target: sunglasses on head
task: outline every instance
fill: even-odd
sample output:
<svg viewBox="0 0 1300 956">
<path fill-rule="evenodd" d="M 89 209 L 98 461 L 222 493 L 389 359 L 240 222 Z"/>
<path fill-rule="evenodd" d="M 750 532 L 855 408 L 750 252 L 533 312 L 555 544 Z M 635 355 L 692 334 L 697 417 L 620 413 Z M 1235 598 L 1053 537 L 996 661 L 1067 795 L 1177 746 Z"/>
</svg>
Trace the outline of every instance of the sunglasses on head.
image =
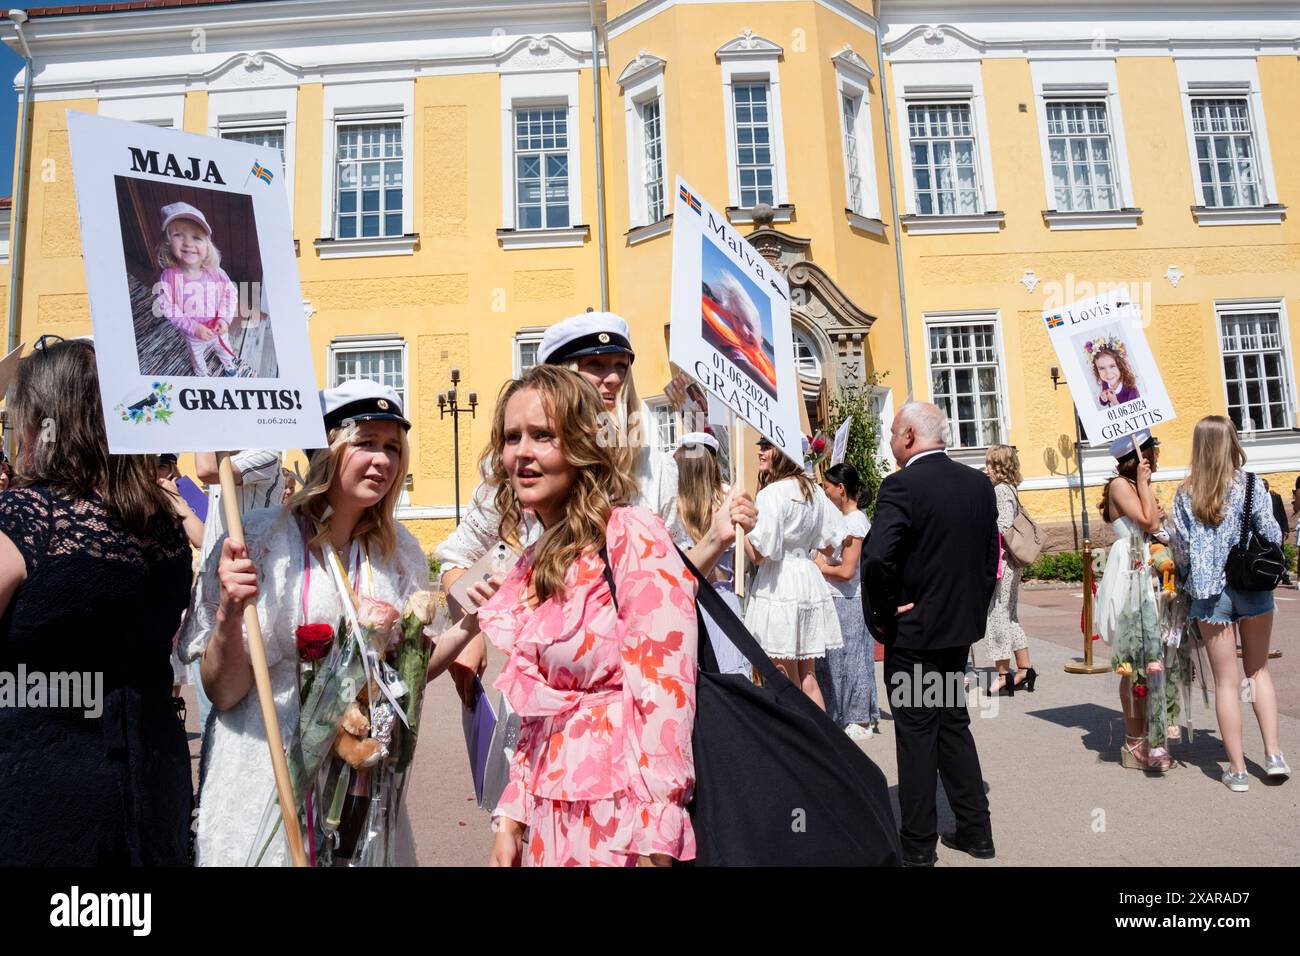
<svg viewBox="0 0 1300 956">
<path fill-rule="evenodd" d="M 55 334 L 42 334 L 33 345 L 33 350 L 44 353 L 49 346 L 65 342 L 65 338 Z"/>
</svg>

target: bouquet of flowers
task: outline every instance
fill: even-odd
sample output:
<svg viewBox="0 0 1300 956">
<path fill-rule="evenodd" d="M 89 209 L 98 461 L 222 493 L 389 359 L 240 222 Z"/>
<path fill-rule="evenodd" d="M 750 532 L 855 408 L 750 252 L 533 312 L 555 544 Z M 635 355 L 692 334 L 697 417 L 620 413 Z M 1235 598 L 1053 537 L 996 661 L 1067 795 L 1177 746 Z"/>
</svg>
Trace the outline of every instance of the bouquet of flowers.
<svg viewBox="0 0 1300 956">
<path fill-rule="evenodd" d="M 429 636 L 440 632 L 434 621 L 447 613 L 435 593 L 418 592 L 408 600 L 403 613 L 381 601 L 363 598 L 355 615 L 339 621 L 337 627 L 309 623 L 298 628 L 300 711 L 286 748 L 290 779 L 313 867 L 346 863 L 352 866 L 393 865 L 393 834 L 414 754 L 432 644 Z M 263 862 L 281 824 L 278 800 L 273 793 L 268 801 L 249 862 L 252 866 Z"/>
<path fill-rule="evenodd" d="M 813 435 L 804 435 L 804 470 L 810 475 L 816 475 L 816 470 L 829 458 L 830 446 L 825 437 L 819 432 Z"/>
</svg>

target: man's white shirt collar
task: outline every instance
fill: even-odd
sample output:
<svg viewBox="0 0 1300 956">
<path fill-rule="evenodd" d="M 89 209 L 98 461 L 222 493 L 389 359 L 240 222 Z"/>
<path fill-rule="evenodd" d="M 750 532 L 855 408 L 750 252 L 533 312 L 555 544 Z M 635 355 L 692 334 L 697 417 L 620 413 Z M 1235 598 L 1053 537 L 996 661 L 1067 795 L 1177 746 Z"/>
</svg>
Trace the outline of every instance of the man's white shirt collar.
<svg viewBox="0 0 1300 956">
<path fill-rule="evenodd" d="M 946 449 L 942 448 L 938 448 L 919 453 L 908 460 L 904 467 L 910 466 L 919 460 L 925 457 L 938 454 L 946 454 Z"/>
</svg>

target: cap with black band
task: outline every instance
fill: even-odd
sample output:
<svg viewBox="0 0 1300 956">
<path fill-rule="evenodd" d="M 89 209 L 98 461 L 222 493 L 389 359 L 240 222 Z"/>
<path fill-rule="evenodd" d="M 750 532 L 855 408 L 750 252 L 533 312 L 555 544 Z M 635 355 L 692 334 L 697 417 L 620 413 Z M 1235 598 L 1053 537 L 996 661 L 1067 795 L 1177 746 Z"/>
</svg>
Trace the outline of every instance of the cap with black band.
<svg viewBox="0 0 1300 956">
<path fill-rule="evenodd" d="M 360 378 L 321 391 L 320 396 L 326 432 L 341 426 L 346 421 L 394 421 L 408 431 L 411 423 L 404 417 L 401 400 L 393 388 Z"/>
<path fill-rule="evenodd" d="M 630 360 L 634 358 L 627 321 L 612 312 L 587 312 L 564 319 L 547 329 L 538 348 L 537 358 L 540 363 L 558 365 L 583 356 L 602 354 L 627 354 Z"/>
</svg>

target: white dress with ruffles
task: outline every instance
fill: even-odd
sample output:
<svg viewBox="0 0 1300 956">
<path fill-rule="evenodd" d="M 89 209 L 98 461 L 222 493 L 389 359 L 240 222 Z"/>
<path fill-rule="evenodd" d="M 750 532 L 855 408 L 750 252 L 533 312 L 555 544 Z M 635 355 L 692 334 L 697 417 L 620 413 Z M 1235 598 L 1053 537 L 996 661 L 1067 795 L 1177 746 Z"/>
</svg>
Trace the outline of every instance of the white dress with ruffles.
<svg viewBox="0 0 1300 956">
<path fill-rule="evenodd" d="M 243 866 L 247 861 L 265 808 L 274 791 L 274 780 L 257 691 L 254 686 L 234 708 L 215 712 L 210 724 L 211 743 L 200 799 L 196 862 L 202 866 Z M 260 591 L 257 607 L 281 732 L 287 743 L 296 725 L 299 711 L 295 672 L 298 665 L 296 629 L 303 622 L 304 541 L 298 524 L 286 508 L 271 508 L 249 512 L 243 519 L 246 547 L 258 573 Z M 396 550 L 389 559 L 371 553 L 372 587 L 364 592 L 401 610 L 412 592 L 428 589 L 428 563 L 418 541 L 399 524 Z M 214 631 L 220 595 L 217 571 L 222 549 L 219 541 L 198 578 L 180 644 L 183 660 L 199 659 Z M 321 566 L 318 552 L 312 554 L 307 622 L 337 625 L 345 611 L 328 569 Z M 414 864 L 413 842 L 406 819 L 399 823 L 398 857 Z M 263 861 L 263 865 L 288 865 L 287 845 L 280 832 Z"/>
<path fill-rule="evenodd" d="M 781 659 L 808 659 L 825 656 L 826 650 L 843 647 L 842 633 L 834 604 L 835 592 L 816 565 L 813 556 L 816 551 L 841 544 L 848 532 L 843 514 L 833 506 L 820 487 L 814 487 L 812 497 L 805 501 L 799 481 L 785 478 L 762 489 L 756 498 L 757 522 L 748 539 L 764 559 L 756 573 L 745 610 L 745 625 L 770 657 Z"/>
</svg>

